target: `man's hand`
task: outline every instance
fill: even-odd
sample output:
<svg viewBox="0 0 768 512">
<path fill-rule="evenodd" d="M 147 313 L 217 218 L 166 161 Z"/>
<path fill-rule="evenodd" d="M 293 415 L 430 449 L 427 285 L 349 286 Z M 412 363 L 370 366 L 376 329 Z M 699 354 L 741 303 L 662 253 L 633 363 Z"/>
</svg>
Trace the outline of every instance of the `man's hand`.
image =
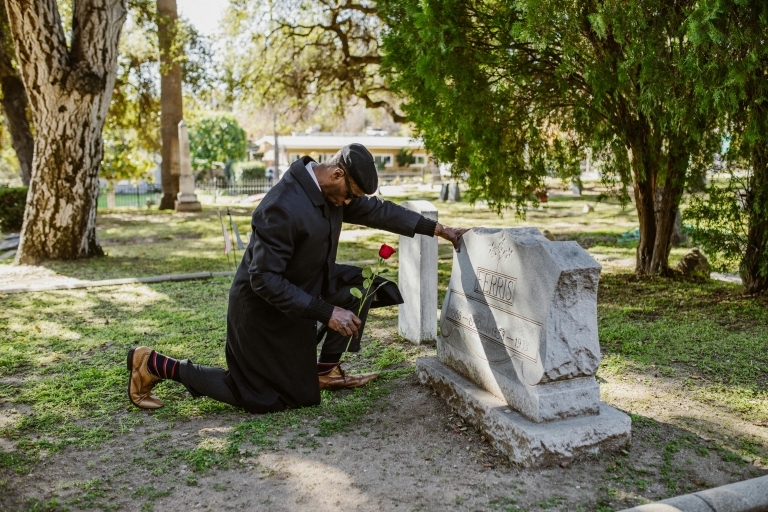
<svg viewBox="0 0 768 512">
<path fill-rule="evenodd" d="M 453 228 L 441 225 L 440 223 L 437 223 L 434 234 L 452 243 L 456 252 L 460 252 L 460 239 L 462 235 L 468 231 L 468 229 L 458 228 Z"/>
<path fill-rule="evenodd" d="M 340 333 L 345 336 L 351 336 L 358 337 L 359 328 L 362 322 L 355 314 L 348 310 L 335 306 L 331 318 L 328 323 L 328 327 Z"/>
</svg>

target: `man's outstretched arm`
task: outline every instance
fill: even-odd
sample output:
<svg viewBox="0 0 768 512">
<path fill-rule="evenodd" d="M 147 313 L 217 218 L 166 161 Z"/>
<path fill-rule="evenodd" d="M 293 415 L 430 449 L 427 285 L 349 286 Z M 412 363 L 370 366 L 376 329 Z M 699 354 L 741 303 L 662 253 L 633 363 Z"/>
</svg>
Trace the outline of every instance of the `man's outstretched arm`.
<svg viewBox="0 0 768 512">
<path fill-rule="evenodd" d="M 451 242 L 458 252 L 460 247 L 459 239 L 467 230 L 463 229 L 447 227 L 428 219 L 415 212 L 389 201 L 373 196 L 363 196 L 344 206 L 344 222 L 358 224 L 399 234 L 412 237 L 416 234 L 421 234 L 429 236 L 439 236 Z"/>
</svg>

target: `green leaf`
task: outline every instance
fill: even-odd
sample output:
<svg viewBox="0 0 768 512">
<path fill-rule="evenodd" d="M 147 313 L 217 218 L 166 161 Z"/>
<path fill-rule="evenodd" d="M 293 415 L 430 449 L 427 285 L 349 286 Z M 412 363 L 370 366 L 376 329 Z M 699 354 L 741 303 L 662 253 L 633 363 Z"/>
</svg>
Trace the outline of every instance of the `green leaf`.
<svg viewBox="0 0 768 512">
<path fill-rule="evenodd" d="M 363 285 L 364 288 L 367 289 L 370 287 L 371 283 L 371 279 L 365 279 Z"/>
<path fill-rule="evenodd" d="M 385 268 L 381 270 L 380 269 L 379 274 L 387 273 L 389 270 L 390 269 Z"/>
<path fill-rule="evenodd" d="M 373 276 L 373 272 L 371 268 L 369 267 L 367 267 L 362 270 L 362 276 L 367 279 L 369 279 Z"/>
<path fill-rule="evenodd" d="M 351 288 L 350 291 L 351 295 L 359 299 L 362 299 L 362 293 L 359 289 L 355 288 Z"/>
</svg>

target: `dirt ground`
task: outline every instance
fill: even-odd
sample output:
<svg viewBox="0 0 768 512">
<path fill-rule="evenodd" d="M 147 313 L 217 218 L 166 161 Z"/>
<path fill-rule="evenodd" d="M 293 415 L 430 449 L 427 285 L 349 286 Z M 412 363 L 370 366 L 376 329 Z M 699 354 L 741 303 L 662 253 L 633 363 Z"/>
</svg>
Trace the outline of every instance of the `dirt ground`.
<svg viewBox="0 0 768 512">
<path fill-rule="evenodd" d="M 90 509 L 113 510 L 160 510 L 167 509 L 303 511 L 370 510 L 617 510 L 650 500 L 763 475 L 768 469 L 759 460 L 748 463 L 719 447 L 728 440 L 716 438 L 723 428 L 710 428 L 709 422 L 726 423 L 734 434 L 768 438 L 768 429 L 744 422 L 723 411 L 715 411 L 689 401 L 664 378 L 628 375 L 600 378 L 605 401 L 634 414 L 632 444 L 626 451 L 577 460 L 568 466 L 533 471 L 512 466 L 470 425 L 464 425 L 450 409 L 411 375 L 404 380 L 390 381 L 390 393 L 381 401 L 382 407 L 366 416 L 354 431 L 317 438 L 316 419 L 305 420 L 306 437 L 297 437 L 298 428 L 288 429 L 273 446 L 236 461 L 229 469 L 192 472 L 188 467 L 158 463 L 168 450 L 220 443 L 242 416 L 225 416 L 172 424 L 154 419 L 147 411 L 144 424 L 95 450 L 78 451 L 72 448 L 45 458 L 29 476 L 7 476 L 0 502 L 2 510 Z"/>
</svg>

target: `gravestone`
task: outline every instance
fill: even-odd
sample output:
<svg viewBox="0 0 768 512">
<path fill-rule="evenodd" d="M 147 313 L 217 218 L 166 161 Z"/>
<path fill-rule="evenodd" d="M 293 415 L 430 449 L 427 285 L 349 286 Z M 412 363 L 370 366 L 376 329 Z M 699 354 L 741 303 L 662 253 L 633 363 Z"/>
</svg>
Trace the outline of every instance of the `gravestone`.
<svg viewBox="0 0 768 512">
<path fill-rule="evenodd" d="M 597 290 L 601 266 L 574 241 L 551 242 L 535 228 L 498 229 L 475 228 L 463 236 L 460 254 L 455 252 L 451 278 L 441 311 L 440 334 L 437 339 L 437 358 L 423 358 L 416 364 L 420 382 L 430 385 L 463 416 L 478 427 L 515 463 L 527 466 L 544 466 L 564 463 L 581 454 L 620 448 L 630 442 L 630 417 L 599 401 L 599 385 L 594 376 L 601 362 L 597 328 Z"/>
<path fill-rule="evenodd" d="M 453 202 L 461 202 L 461 195 L 459 185 L 458 183 L 450 183 L 448 189 L 448 195 L 447 200 Z"/>
<path fill-rule="evenodd" d="M 399 266 L 398 284 L 405 303 L 399 305 L 398 316 L 398 328 L 400 336 L 416 344 L 435 341 L 437 334 L 437 271 L 438 251 L 437 238 L 417 234 L 413 238 L 400 235 L 398 260 Z M 419 213 L 430 220 L 438 221 L 438 211 L 429 201 L 406 201 L 401 206 Z"/>
<path fill-rule="evenodd" d="M 574 182 L 570 185 L 571 191 L 574 196 L 581 196 L 582 191 L 581 188 L 578 183 Z"/>
<path fill-rule="evenodd" d="M 189 141 L 186 124 L 183 120 L 178 124 L 179 138 L 179 148 L 180 156 L 179 163 L 180 167 L 179 184 L 179 191 L 175 207 L 175 211 L 180 212 L 193 212 L 202 211 L 202 207 L 195 194 L 195 180 L 192 174 L 190 156 Z"/>
<path fill-rule="evenodd" d="M 446 201 L 448 200 L 449 190 L 449 183 L 442 183 L 441 185 L 441 189 L 439 195 L 439 199 L 442 201 Z"/>
</svg>

